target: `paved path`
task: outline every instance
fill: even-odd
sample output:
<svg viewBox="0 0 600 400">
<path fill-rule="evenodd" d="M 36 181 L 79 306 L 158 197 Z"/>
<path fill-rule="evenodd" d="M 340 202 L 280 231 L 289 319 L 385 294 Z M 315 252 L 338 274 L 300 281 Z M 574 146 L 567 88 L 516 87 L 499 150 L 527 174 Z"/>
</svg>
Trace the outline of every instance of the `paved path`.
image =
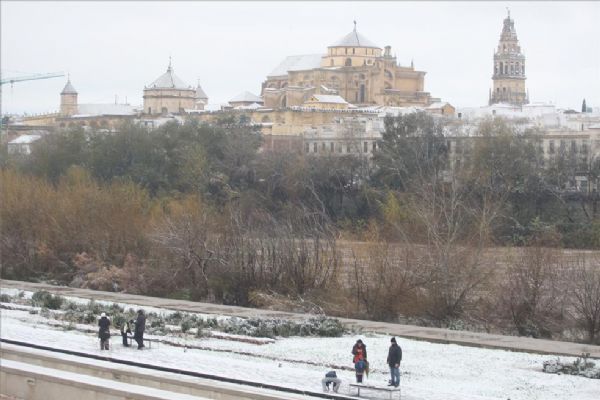
<svg viewBox="0 0 600 400">
<path fill-rule="evenodd" d="M 346 326 L 361 329 L 367 331 L 407 338 L 443 343 L 451 343 L 476 347 L 492 348 L 543 354 L 549 354 L 569 356 L 579 356 L 583 353 L 589 353 L 592 358 L 600 359 L 600 346 L 589 345 L 567 342 L 480 333 L 389 323 L 362 320 L 339 318 Z M 17 281 L 1 280 L 0 287 L 32 291 L 45 290 L 67 296 L 134 304 L 152 307 L 164 308 L 182 311 L 226 315 L 242 317 L 285 318 L 298 320 L 306 318 L 306 314 L 294 313 L 196 302 L 143 296 L 120 293 L 97 291 L 44 284 Z"/>
</svg>

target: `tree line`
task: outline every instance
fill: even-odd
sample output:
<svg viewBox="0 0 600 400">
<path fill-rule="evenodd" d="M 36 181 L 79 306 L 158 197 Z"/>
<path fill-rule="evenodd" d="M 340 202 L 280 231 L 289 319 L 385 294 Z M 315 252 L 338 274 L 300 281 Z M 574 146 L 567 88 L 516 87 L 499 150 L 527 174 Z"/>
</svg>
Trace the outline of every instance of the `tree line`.
<svg viewBox="0 0 600 400">
<path fill-rule="evenodd" d="M 386 118 L 384 135 L 372 160 L 350 156 L 314 157 L 300 154 L 259 152 L 262 138 L 258 130 L 232 116 L 208 125 L 192 120 L 149 130 L 136 124 L 124 125 L 115 134 L 99 134 L 74 128 L 46 136 L 35 144 L 29 157 L 3 154 L 1 182 L 2 277 L 12 279 L 45 279 L 86 287 L 242 305 L 319 308 L 336 315 L 391 320 L 403 319 L 441 326 L 469 323 L 480 329 L 543 337 L 559 337 L 595 341 L 600 331 L 600 275 L 596 258 L 570 260 L 564 247 L 600 248 L 600 225 L 595 197 L 566 195 L 562 188 L 582 167 L 583 160 L 566 151 L 544 158 L 538 132 L 519 134 L 504 119 L 490 119 L 479 125 L 479 138 L 461 152 L 459 164 L 444 136 L 443 122 L 423 113 Z M 489 249 L 499 246 L 522 246 L 505 254 L 492 256 Z M 590 171 L 598 170 L 593 160 L 585 160 Z"/>
</svg>

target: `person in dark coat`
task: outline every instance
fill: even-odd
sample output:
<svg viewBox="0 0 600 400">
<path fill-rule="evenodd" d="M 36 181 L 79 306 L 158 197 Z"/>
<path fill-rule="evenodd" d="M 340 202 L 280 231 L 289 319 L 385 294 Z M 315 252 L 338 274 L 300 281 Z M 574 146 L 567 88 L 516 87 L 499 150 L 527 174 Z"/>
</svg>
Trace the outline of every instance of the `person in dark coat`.
<svg viewBox="0 0 600 400">
<path fill-rule="evenodd" d="M 355 344 L 352 349 L 353 358 L 353 362 L 355 367 L 356 377 L 356 383 L 362 383 L 363 375 L 368 367 L 367 352 L 366 346 L 360 338 Z"/>
<path fill-rule="evenodd" d="M 132 320 L 128 321 L 125 321 L 121 327 L 121 333 L 123 346 L 128 347 L 129 347 L 128 340 L 128 334 L 132 333 L 131 329 L 131 325 L 135 322 Z"/>
<path fill-rule="evenodd" d="M 138 350 L 140 350 L 145 347 L 143 341 L 143 337 L 145 329 L 146 318 L 144 314 L 143 310 L 139 309 L 138 312 L 137 318 L 135 322 L 135 329 L 134 338 L 136 341 L 138 345 Z"/>
<path fill-rule="evenodd" d="M 100 344 L 101 350 L 109 350 L 110 328 L 110 320 L 103 311 L 98 321 L 99 331 L 98 335 L 100 339 Z"/>
<path fill-rule="evenodd" d="M 392 337 L 390 347 L 388 353 L 387 362 L 389 366 L 390 370 L 391 378 L 389 386 L 399 387 L 400 382 L 400 374 L 399 369 L 402 358 L 402 352 L 401 348 L 397 343 L 395 337 Z"/>
</svg>

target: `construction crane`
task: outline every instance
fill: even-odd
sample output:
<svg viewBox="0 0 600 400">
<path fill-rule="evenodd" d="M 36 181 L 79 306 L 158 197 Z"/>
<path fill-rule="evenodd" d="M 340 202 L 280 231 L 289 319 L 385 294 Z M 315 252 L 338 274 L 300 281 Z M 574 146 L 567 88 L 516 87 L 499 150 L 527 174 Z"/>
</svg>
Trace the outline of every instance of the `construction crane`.
<svg viewBox="0 0 600 400">
<path fill-rule="evenodd" d="M 65 73 L 58 72 L 54 73 L 37 74 L 18 77 L 0 79 L 0 85 L 3 85 L 9 83 L 12 85 L 17 82 L 34 80 L 54 78 L 57 77 L 65 77 Z"/>
</svg>

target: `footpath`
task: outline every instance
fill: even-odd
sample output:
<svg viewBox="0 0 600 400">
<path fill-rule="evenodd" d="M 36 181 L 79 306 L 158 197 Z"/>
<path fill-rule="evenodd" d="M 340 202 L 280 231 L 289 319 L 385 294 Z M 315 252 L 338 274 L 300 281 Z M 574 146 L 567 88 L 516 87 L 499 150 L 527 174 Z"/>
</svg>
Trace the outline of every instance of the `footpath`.
<svg viewBox="0 0 600 400">
<path fill-rule="evenodd" d="M 348 328 L 418 340 L 504 350 L 566 356 L 580 356 L 585 353 L 589 353 L 592 358 L 600 359 L 600 346 L 558 341 L 463 331 L 362 320 L 342 318 L 337 318 Z M 191 312 L 235 316 L 245 318 L 257 317 L 262 318 L 282 318 L 296 320 L 306 319 L 306 314 L 249 308 L 152 297 L 112 292 L 107 292 L 37 283 L 5 280 L 0 280 L 0 287 L 5 288 L 33 291 L 45 290 L 52 293 L 68 296 L 113 302 L 136 304 L 142 306 L 163 308 L 185 312 Z"/>
</svg>

